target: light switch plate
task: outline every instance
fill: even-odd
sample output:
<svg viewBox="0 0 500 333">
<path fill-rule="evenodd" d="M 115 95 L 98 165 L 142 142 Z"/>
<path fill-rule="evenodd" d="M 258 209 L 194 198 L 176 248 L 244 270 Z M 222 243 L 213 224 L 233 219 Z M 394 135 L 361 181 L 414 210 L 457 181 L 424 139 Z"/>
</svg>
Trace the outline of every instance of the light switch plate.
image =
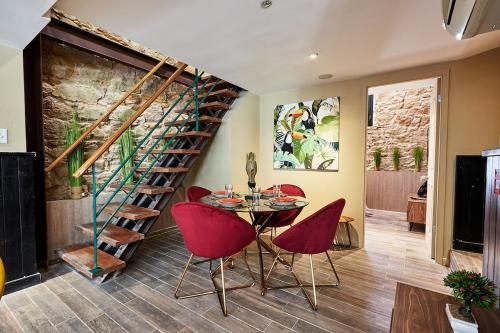
<svg viewBox="0 0 500 333">
<path fill-rule="evenodd" d="M 0 144 L 7 144 L 8 142 L 8 133 L 7 129 L 1 128 L 0 129 Z"/>
</svg>

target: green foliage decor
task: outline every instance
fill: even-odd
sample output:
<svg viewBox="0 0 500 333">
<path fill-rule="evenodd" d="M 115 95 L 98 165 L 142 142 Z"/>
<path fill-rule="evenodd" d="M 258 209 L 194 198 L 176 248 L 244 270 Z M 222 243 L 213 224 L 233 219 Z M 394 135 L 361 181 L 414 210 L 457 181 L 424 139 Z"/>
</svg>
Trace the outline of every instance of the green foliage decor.
<svg viewBox="0 0 500 333">
<path fill-rule="evenodd" d="M 118 141 L 119 155 L 121 164 L 124 164 L 122 170 L 122 175 L 125 180 L 126 176 L 133 170 L 134 166 L 134 157 L 130 158 L 126 163 L 125 160 L 133 154 L 135 146 L 135 141 L 132 132 L 131 127 L 128 127 L 120 137 L 119 137 Z M 128 118 L 129 114 L 125 113 L 121 118 L 122 123 L 126 122 Z M 133 177 L 129 177 L 125 184 L 129 184 L 133 183 Z"/>
<path fill-rule="evenodd" d="M 82 187 L 82 177 L 73 177 L 74 172 L 80 168 L 84 161 L 84 150 L 83 143 L 81 143 L 70 153 L 69 153 L 67 158 L 68 164 L 68 171 L 69 183 L 71 187 Z M 73 112 L 72 118 L 69 120 L 65 129 L 65 141 L 66 147 L 71 145 L 81 136 L 82 132 L 79 122 L 77 114 Z"/>
<path fill-rule="evenodd" d="M 375 149 L 373 153 L 373 157 L 375 165 L 376 170 L 380 170 L 381 163 L 382 159 L 382 149 L 380 148 L 375 148 Z"/>
<path fill-rule="evenodd" d="M 399 147 L 394 147 L 392 151 L 392 158 L 394 170 L 398 171 L 400 168 L 400 158 L 401 156 Z"/>
<path fill-rule="evenodd" d="M 487 278 L 478 273 L 464 270 L 460 270 L 449 273 L 443 280 L 444 285 L 453 289 L 452 294 L 455 298 L 459 299 L 469 313 L 472 305 L 482 308 L 492 309 L 498 300 L 495 290 L 496 287 L 494 283 Z"/>
<path fill-rule="evenodd" d="M 413 155 L 415 166 L 416 171 L 419 172 L 421 171 L 421 167 L 423 159 L 424 153 L 424 148 L 420 146 L 416 146 L 413 151 Z"/>
</svg>

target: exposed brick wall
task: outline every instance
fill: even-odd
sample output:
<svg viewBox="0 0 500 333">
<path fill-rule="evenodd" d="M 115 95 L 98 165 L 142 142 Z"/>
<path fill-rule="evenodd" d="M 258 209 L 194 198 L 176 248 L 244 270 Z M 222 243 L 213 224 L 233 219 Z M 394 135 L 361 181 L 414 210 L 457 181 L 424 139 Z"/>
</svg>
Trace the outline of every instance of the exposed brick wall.
<svg viewBox="0 0 500 333">
<path fill-rule="evenodd" d="M 373 126 L 368 128 L 367 135 L 367 169 L 374 170 L 373 153 L 377 147 L 382 148 L 383 155 L 381 167 L 382 170 L 394 170 L 392 160 L 392 151 L 393 147 L 399 147 L 401 155 L 400 162 L 400 170 L 414 170 L 413 150 L 416 146 L 420 146 L 424 147 L 424 158 L 422 164 L 422 171 L 427 171 L 428 140 L 431 102 L 433 87 L 428 87 L 380 93 L 374 95 L 374 121 Z"/>
<path fill-rule="evenodd" d="M 45 155 L 47 165 L 65 149 L 64 136 L 65 125 L 73 112 L 77 112 L 81 122 L 82 129 L 86 128 L 112 105 L 127 91 L 147 73 L 49 40 L 43 40 L 43 108 Z M 85 142 L 85 158 L 89 157 L 102 143 L 121 126 L 120 115 L 127 111 L 137 109 L 159 86 L 164 81 L 156 76 L 148 80 L 118 108 L 108 121 L 94 131 Z M 185 87 L 177 83 L 173 83 L 168 88 L 133 125 L 133 134 L 137 141 L 142 138 L 178 97 Z M 48 200 L 68 199 L 68 174 L 65 160 L 46 177 L 46 191 Z M 97 182 L 102 183 L 111 174 L 120 163 L 118 153 L 118 147 L 116 143 L 96 163 L 98 173 Z M 90 176 L 86 174 L 84 183 L 90 184 Z M 182 107 L 185 102 L 181 102 L 177 108 Z"/>
</svg>

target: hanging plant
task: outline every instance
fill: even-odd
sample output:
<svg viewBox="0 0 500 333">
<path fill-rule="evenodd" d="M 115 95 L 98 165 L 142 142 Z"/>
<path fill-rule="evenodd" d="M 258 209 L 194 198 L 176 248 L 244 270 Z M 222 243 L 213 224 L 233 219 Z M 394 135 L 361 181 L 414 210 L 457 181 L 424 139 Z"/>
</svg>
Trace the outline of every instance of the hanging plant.
<svg viewBox="0 0 500 333">
<path fill-rule="evenodd" d="M 68 166 L 68 176 L 70 188 L 70 197 L 73 199 L 77 199 L 81 198 L 82 188 L 82 176 L 78 177 L 73 176 L 74 172 L 80 168 L 84 161 L 84 147 L 82 142 L 70 153 L 69 153 L 67 158 Z M 65 143 L 67 147 L 73 144 L 82 134 L 82 132 L 76 112 L 74 112 L 70 120 L 69 120 L 65 129 Z"/>
<path fill-rule="evenodd" d="M 131 127 L 128 127 L 124 132 L 118 139 L 119 155 L 121 164 L 123 164 L 122 171 L 122 176 L 124 180 L 134 168 L 134 156 L 133 156 L 135 145 L 135 141 L 132 132 Z M 130 113 L 124 113 L 120 119 L 123 124 L 129 119 Z M 126 184 L 130 184 L 133 183 L 133 177 L 127 178 Z M 127 162 L 126 159 L 132 155 L 132 156 Z"/>
<path fill-rule="evenodd" d="M 422 171 L 421 170 L 422 163 L 424 154 L 424 148 L 420 146 L 416 146 L 413 151 L 413 155 L 415 166 L 415 170 L 418 172 Z"/>
<path fill-rule="evenodd" d="M 373 156 L 375 167 L 376 170 L 379 171 L 381 166 L 382 156 L 382 149 L 380 148 L 375 148 L 374 153 L 373 151 Z"/>
<path fill-rule="evenodd" d="M 400 158 L 401 156 L 399 147 L 394 147 L 392 151 L 392 158 L 394 170 L 397 171 L 400 169 Z"/>
</svg>

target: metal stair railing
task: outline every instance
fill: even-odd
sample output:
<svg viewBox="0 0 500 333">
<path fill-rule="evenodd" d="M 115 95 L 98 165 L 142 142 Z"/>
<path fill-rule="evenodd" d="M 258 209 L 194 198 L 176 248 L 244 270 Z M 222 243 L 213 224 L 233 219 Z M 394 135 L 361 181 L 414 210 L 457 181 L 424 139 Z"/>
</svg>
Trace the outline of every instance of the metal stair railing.
<svg viewBox="0 0 500 333">
<path fill-rule="evenodd" d="M 200 101 L 199 96 L 199 81 L 203 74 L 196 69 L 195 74 L 195 78 L 189 87 L 186 88 L 168 110 L 139 142 L 129 156 L 117 167 L 106 181 L 98 188 L 96 181 L 96 174 L 95 159 L 91 165 L 92 175 L 93 239 L 93 267 L 89 272 L 96 273 L 102 270 L 99 266 L 97 253 L 98 247 L 98 238 L 104 230 L 113 220 L 118 212 L 123 206 L 141 183 L 150 173 L 152 169 L 159 161 L 174 140 L 181 131 L 179 130 L 166 141 L 162 147 L 160 153 L 151 154 L 160 144 L 164 140 L 164 136 L 168 133 L 190 105 L 195 102 L 194 112 L 191 112 L 180 124 L 181 129 L 195 116 L 195 129 L 199 130 L 199 108 L 214 89 L 217 83 L 213 84 Z M 107 187 L 116 176 L 135 155 L 158 127 L 162 124 L 165 119 L 192 89 L 195 93 L 184 106 L 176 115 L 173 120 L 169 120 L 169 125 L 165 128 L 154 142 L 146 151 L 142 157 L 119 183 L 111 194 L 99 209 L 97 207 L 97 198 Z M 99 229 L 97 226 L 97 219 L 104 210 L 113 200 L 127 182 L 135 173 L 144 162 L 152 155 L 156 155 L 150 164 L 116 207 Z M 200 90 L 204 89 L 209 80 L 205 80 Z"/>
</svg>

